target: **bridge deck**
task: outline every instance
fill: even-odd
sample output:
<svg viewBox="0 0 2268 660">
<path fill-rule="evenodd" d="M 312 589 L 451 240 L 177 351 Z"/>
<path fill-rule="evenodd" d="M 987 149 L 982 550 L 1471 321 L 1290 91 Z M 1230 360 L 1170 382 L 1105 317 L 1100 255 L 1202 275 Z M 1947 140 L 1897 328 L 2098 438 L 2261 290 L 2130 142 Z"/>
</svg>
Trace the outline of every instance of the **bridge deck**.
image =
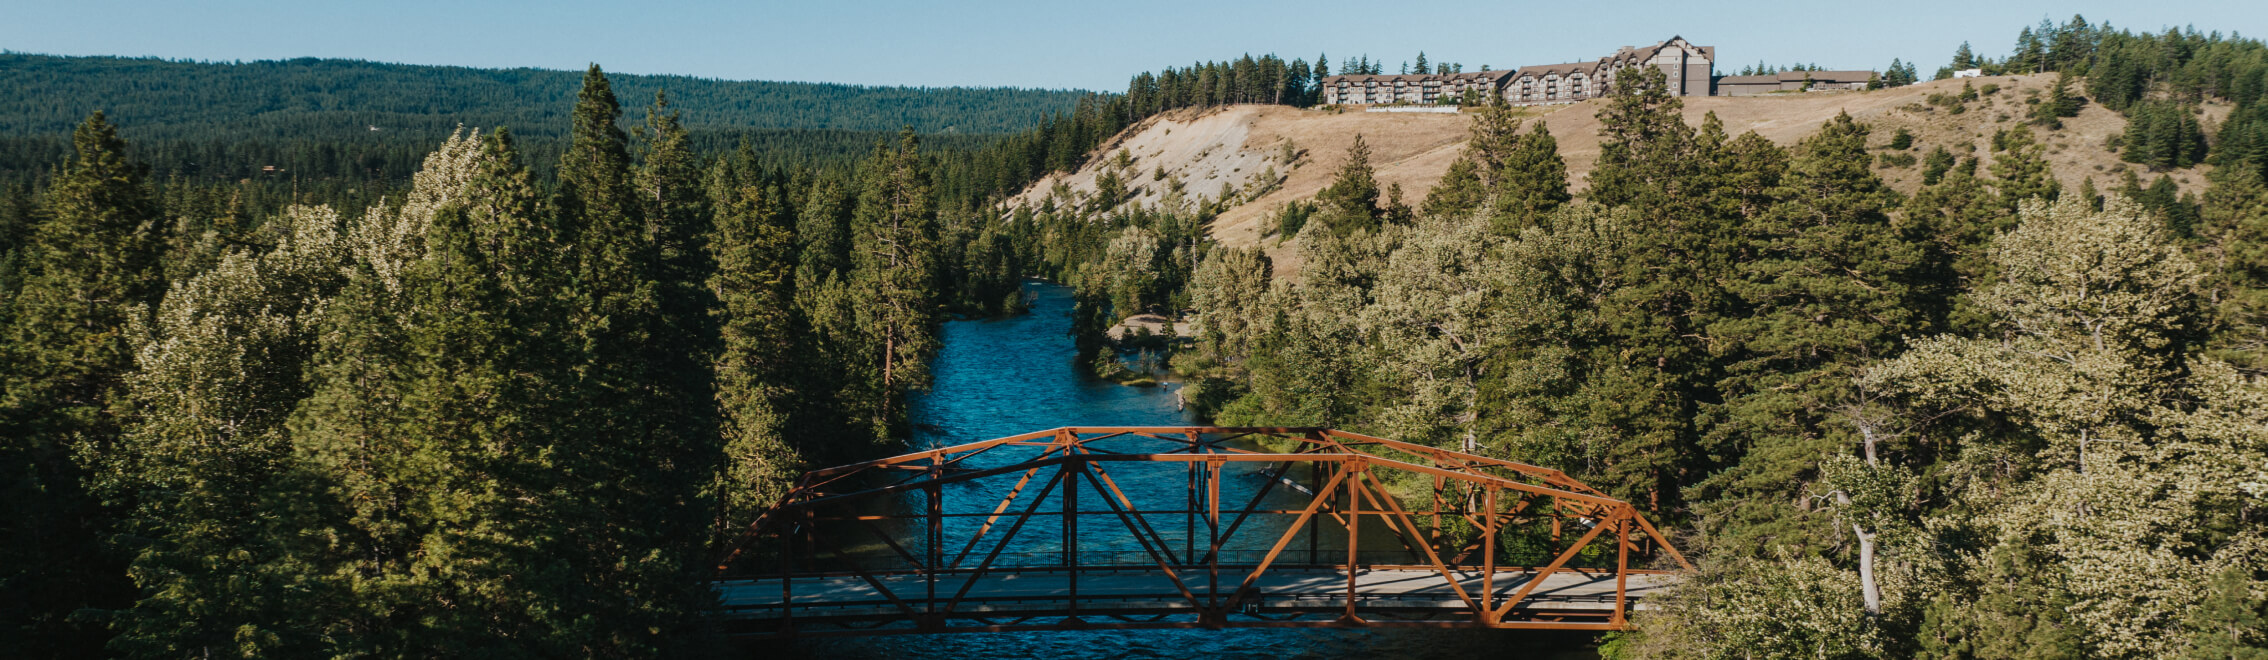
<svg viewBox="0 0 2268 660">
<path fill-rule="evenodd" d="M 784 607 L 780 578 L 718 582 L 724 606 L 738 617 L 755 619 L 861 617 L 904 613 L 890 596 L 916 610 L 926 611 L 929 598 L 928 578 L 920 575 L 876 575 L 887 594 L 859 576 L 802 577 L 794 579 L 792 612 Z M 1060 569 L 1006 569 L 979 576 L 953 612 L 967 615 L 1057 613 L 1073 609 L 1071 575 Z M 1083 570 L 1078 578 L 1076 604 L 1082 610 L 1145 611 L 1167 612 L 1197 608 L 1163 572 L 1155 568 Z M 1439 572 L 1424 567 L 1357 570 L 1355 591 L 1361 608 L 1471 610 Z M 1263 574 L 1243 604 L 1260 609 L 1314 609 L 1344 606 L 1348 578 L 1344 569 L 1276 567 Z M 1549 576 L 1523 603 L 1519 610 L 1611 611 L 1616 603 L 1614 572 L 1564 570 Z M 1660 573 L 1632 573 L 1625 588 L 1634 608 L 1643 609 L 1642 598 L 1672 584 L 1680 576 Z M 1501 604 L 1535 576 L 1532 570 L 1498 570 L 1491 602 Z M 1176 573 L 1201 602 L 1214 592 L 1202 567 Z M 970 580 L 970 576 L 942 575 L 935 587 L 939 610 Z M 1224 600 L 1250 571 L 1223 566 L 1218 593 Z M 1483 585 L 1480 570 L 1454 571 L 1468 596 L 1478 599 Z"/>
</svg>

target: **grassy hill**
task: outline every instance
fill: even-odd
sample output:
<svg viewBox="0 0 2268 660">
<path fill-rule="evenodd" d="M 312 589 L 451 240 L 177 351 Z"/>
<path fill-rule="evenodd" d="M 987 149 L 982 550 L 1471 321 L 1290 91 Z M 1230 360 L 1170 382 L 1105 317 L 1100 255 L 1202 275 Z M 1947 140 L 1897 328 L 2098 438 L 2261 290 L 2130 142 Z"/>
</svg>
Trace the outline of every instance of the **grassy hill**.
<svg viewBox="0 0 2268 660">
<path fill-rule="evenodd" d="M 1409 204 L 1420 202 L 1463 150 L 1470 121 L 1463 115 L 1360 112 L 1259 105 L 1243 105 L 1163 114 L 1124 131 L 1097 151 L 1103 157 L 1126 149 L 1142 176 L 1129 183 L 1135 203 L 1156 203 L 1165 187 L 1156 172 L 1183 179 L 1190 194 L 1214 197 L 1226 183 L 1236 203 L 1213 221 L 1211 234 L 1226 245 L 1267 247 L 1279 276 L 1296 277 L 1299 267 L 1297 251 L 1273 237 L 1272 215 L 1287 202 L 1309 198 L 1328 185 L 1356 135 L 1364 136 L 1381 186 L 1400 185 Z M 2054 82 L 2053 74 L 1973 79 L 1976 86 L 1997 85 L 2000 90 L 1970 103 L 1960 115 L 1927 103 L 1930 95 L 1959 93 L 1964 81 L 1947 80 L 1878 91 L 1685 98 L 1685 119 L 1697 126 L 1706 113 L 1715 112 L 1731 135 L 1752 131 L 1781 145 L 1793 145 L 1842 111 L 1875 128 L 1869 143 L 1884 153 L 1896 129 L 1906 128 L 1916 139 L 1904 153 L 1919 159 L 1937 146 L 1991 164 L 1991 135 L 2025 122 L 2028 96 L 2045 92 Z M 2160 175 L 2121 160 L 2106 144 L 2124 130 L 2127 121 L 2117 113 L 2090 103 L 2058 130 L 2035 129 L 2056 177 L 2072 188 L 2091 178 L 2099 189 L 2115 188 L 2123 170 L 2134 170 L 2147 183 Z M 1543 121 L 1557 140 L 1578 195 L 1599 152 L 1597 100 L 1577 104 L 1528 108 L 1532 121 Z M 1090 193 L 1110 158 L 1098 157 L 1078 172 L 1043 179 L 1029 188 L 1021 199 L 1035 203 L 1060 184 L 1077 193 Z M 1878 167 L 1877 171 L 1892 187 L 1909 194 L 1920 186 L 1921 164 Z M 2185 191 L 2202 191 L 2209 165 L 2166 173 Z M 2225 119 L 2230 106 L 2211 102 L 2202 108 L 2209 123 Z"/>
</svg>

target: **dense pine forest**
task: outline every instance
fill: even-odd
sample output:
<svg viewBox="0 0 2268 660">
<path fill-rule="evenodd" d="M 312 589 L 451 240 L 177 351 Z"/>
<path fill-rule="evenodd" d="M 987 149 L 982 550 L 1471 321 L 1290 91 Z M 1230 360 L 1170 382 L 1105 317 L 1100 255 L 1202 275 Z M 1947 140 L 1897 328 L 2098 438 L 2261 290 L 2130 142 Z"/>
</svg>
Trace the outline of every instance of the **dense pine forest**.
<svg viewBox="0 0 2268 660">
<path fill-rule="evenodd" d="M 5 55 L 9 80 L 44 66 L 125 70 L 46 74 L 56 89 L 11 100 L 0 211 L 0 647 L 28 657 L 640 656 L 720 654 L 703 583 L 723 546 L 801 470 L 899 451 L 946 319 L 1017 313 L 1024 276 L 1074 286 L 1081 368 L 1118 376 L 1138 350 L 1164 351 L 1199 412 L 1219 424 L 1335 426 L 1562 469 L 1646 509 L 1704 571 L 1601 650 L 1610 657 L 2262 657 L 2268 644 L 2268 45 L 2191 29 L 2137 34 L 2077 20 L 2023 31 L 2011 57 L 1983 60 L 1964 44 L 1950 66 L 2055 73 L 2067 81 L 1982 154 L 1933 149 L 1925 186 L 1908 196 L 1882 184 L 1874 129 L 1844 115 L 1793 147 L 1683 119 L 1659 74 L 1618 76 L 1613 97 L 1593 103 L 1605 146 L 1578 194 L 1552 135 L 1499 104 L 1477 109 L 1463 156 L 1422 201 L 1381 186 L 1360 139 L 1334 181 L 1279 228 L 1305 261 L 1297 282 L 1275 276 L 1265 253 L 1212 243 L 1206 226 L 1232 198 L 1165 180 L 1162 203 L 1057 188 L 1033 205 L 1003 205 L 1043 175 L 1101 159 L 1120 183 L 1152 176 L 1095 146 L 1158 112 L 1239 103 L 1311 105 L 1327 59 L 1242 58 L 1136 75 L 1125 94 L 998 93 L 764 127 L 763 91 L 689 79 L 470 70 L 314 61 L 226 65 Z M 2207 167 L 2208 189 L 2069 187 L 2049 174 L 2041 135 L 2087 102 L 2123 112 L 2132 127 L 2111 149 L 2156 171 Z M 228 90 L 280 71 L 333 91 L 275 102 L 275 124 L 159 112 L 202 93 L 111 107 L 136 70 L 172 67 Z M 1111 342 L 1102 329 L 1144 311 L 1194 310 L 1200 332 L 1185 341 Z M 401 133 L 366 130 L 386 103 L 424 103 L 436 89 L 468 91 L 464 106 L 405 108 Z M 796 98 L 873 102 L 860 88 L 808 86 Z M 956 102 L 988 106 L 990 119 L 938 122 Z M 2219 126 L 2196 119 L 2207 102 L 2232 108 Z M 342 71 L 402 86 L 356 91 Z"/>
<path fill-rule="evenodd" d="M 1602 650 L 1611 657 L 2241 658 L 2268 654 L 2268 524 L 2268 194 L 2255 126 L 2268 57 L 2262 42 L 2183 31 L 2136 35 L 2075 21 L 2054 30 L 2050 57 L 2032 66 L 2067 78 L 2070 92 L 2039 99 L 2036 120 L 1996 137 L 1992 153 L 1946 161 L 1916 195 L 1897 194 L 1871 170 L 1870 127 L 1842 115 L 1793 148 L 1725 131 L 1712 115 L 1690 126 L 1657 75 L 1625 76 L 1598 110 L 1604 147 L 1584 193 L 1574 196 L 1552 137 L 1500 107 L 1477 114 L 1465 155 L 1423 203 L 1383 195 L 1361 143 L 1290 234 L 1304 262 L 1297 285 L 1272 277 L 1265 253 L 1217 248 L 1198 261 L 1186 294 L 1205 323 L 1194 348 L 1175 357 L 1197 400 L 1222 425 L 1333 425 L 1564 469 L 1668 520 L 1704 572 Z M 2166 123 L 2147 114 L 2209 101 L 2235 105 L 2234 118 L 2180 160 L 2143 160 L 2163 169 L 2215 164 L 2202 196 L 2064 186 L 2048 174 L 2040 139 L 2074 103 L 2094 102 L 2129 112 L 2146 137 Z M 1127 276 L 1104 265 L 1083 285 L 1101 302 Z M 2126 98 L 2103 92 L 2105 71 L 2122 77 Z M 1136 304 L 1163 303 L 1180 292 L 1154 290 Z"/>
<path fill-rule="evenodd" d="M 108 57 L 66 57 L 0 52 L 0 82 L 15 92 L 0 102 L 0 134 L 19 135 L 69 130 L 90 108 L 101 107 L 133 137 L 141 139 L 231 140 L 282 135 L 310 139 L 344 139 L 372 130 L 446 135 L 455 125 L 510 126 L 532 138 L 566 136 L 570 117 L 556 101 L 572 96 L 581 76 L 577 72 L 540 69 L 486 69 L 311 58 L 232 63 Z M 906 126 L 922 133 L 995 134 L 1022 131 L 1048 115 L 1067 111 L 1085 93 L 1071 90 L 887 87 L 818 83 L 719 80 L 689 77 L 614 74 L 612 79 L 623 98 L 645 99 L 664 89 L 683 103 L 683 124 L 693 131 L 716 128 L 893 131 Z"/>
</svg>

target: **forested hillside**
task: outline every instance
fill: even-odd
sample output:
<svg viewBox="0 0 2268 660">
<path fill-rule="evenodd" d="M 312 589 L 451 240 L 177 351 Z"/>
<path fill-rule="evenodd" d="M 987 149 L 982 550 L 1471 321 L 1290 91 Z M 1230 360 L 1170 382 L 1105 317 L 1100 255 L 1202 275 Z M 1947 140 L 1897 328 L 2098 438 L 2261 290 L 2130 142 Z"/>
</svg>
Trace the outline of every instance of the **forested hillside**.
<svg viewBox="0 0 2268 660">
<path fill-rule="evenodd" d="M 1021 239 L 980 207 L 986 189 L 954 182 L 970 155 L 928 154 L 911 130 L 865 146 L 852 166 L 768 165 L 750 148 L 701 153 L 673 106 L 651 105 L 630 117 L 596 66 L 568 100 L 570 129 L 541 175 L 510 130 L 467 127 L 436 143 L 406 187 L 358 209 L 274 199 L 270 211 L 235 185 L 158 184 L 106 114 L 84 118 L 51 175 L 0 198 L 0 549 L 0 648 L 25 657 L 153 656 L 607 657 L 708 654 L 706 574 L 719 551 L 802 465 L 846 462 L 888 450 L 906 431 L 904 396 L 925 386 L 939 322 L 949 313 L 1002 314 L 1016 307 Z"/>
<path fill-rule="evenodd" d="M 1603 649 L 1611 657 L 2259 657 L 2268 645 L 2268 131 L 2268 45 L 2193 31 L 2135 34 L 2077 22 L 2053 27 L 2022 90 L 1942 85 L 1896 117 L 1835 114 L 1787 144 L 1687 110 L 1656 71 L 1618 77 L 1612 96 L 1585 106 L 1594 145 L 1578 174 L 1555 132 L 1499 103 L 1467 115 L 1464 139 L 1430 146 L 1449 161 L 1421 195 L 1381 175 L 1368 139 L 1349 135 L 1327 178 L 1271 218 L 1304 275 L 1277 279 L 1268 253 L 1214 240 L 1210 226 L 1248 194 L 1237 168 L 1301 162 L 1300 144 L 1228 160 L 1217 192 L 1098 144 L 1160 111 L 1241 102 L 1304 103 L 1320 70 L 1263 56 L 1137 77 L 1126 95 L 1080 95 L 1022 132 L 964 142 L 855 127 L 817 139 L 696 127 L 738 97 L 621 87 L 595 67 L 528 106 L 479 121 L 431 118 L 424 141 L 358 138 L 189 136 L 161 119 L 145 144 L 130 119 L 77 107 L 69 139 L 25 148 L 0 201 L 0 650 L 31 657 L 627 657 L 713 653 L 704 580 L 721 551 L 798 471 L 900 448 L 946 317 L 1016 313 L 1021 276 L 1072 285 L 1083 366 L 1117 377 L 1134 351 L 1167 351 L 1191 404 L 1219 424 L 1341 427 L 1559 469 L 1643 506 L 1703 569 Z M 1138 311 L 1195 311 L 1197 337 L 1115 343 L 1103 329 Z M 2060 178 L 2058 149 L 2113 149 L 2143 176 Z M 1095 164 L 1092 191 L 1050 185 L 1005 205 L 1043 175 Z M 1928 129 L 1932 117 L 1992 115 L 1966 145 Z M 246 169 L 269 152 L 333 165 Z M 2116 120 L 2129 128 L 2087 145 L 2071 136 Z M 1430 531 L 1462 542 L 1481 532 L 1453 520 Z"/>
<path fill-rule="evenodd" d="M 1225 210 L 1276 182 L 1196 189 L 1155 156 L 1173 151 L 1133 138 L 1091 160 L 1087 189 L 1042 185 L 1024 208 L 1041 227 L 1113 226 L 1072 252 L 1085 333 L 1139 310 L 1192 309 L 1198 336 L 1171 359 L 1191 401 L 1220 425 L 1340 427 L 1561 469 L 1658 515 L 1703 570 L 1603 649 L 1609 657 L 1724 658 L 2249 658 L 2268 652 L 2268 242 L 2268 163 L 2258 146 L 2268 50 L 2260 41 L 2184 30 L 2136 34 L 2075 21 L 2054 28 L 2020 89 L 1995 80 L 1937 83 L 1869 121 L 1838 113 L 1786 144 L 1686 107 L 1652 70 L 1618 78 L 1611 97 L 1558 111 L 1584 113 L 1594 147 L 1578 179 L 1560 135 L 1511 107 L 1481 109 L 1422 196 L 1383 177 L 1369 140 L 1348 136 L 1315 185 L 1273 211 L 1274 228 L 1303 264 L 1297 282 L 1275 277 L 1271 254 L 1203 238 Z M 1280 141 L 1205 162 L 1250 169 L 1308 162 L 1311 143 Z M 1153 349 L 1089 339 L 1098 374 L 1127 369 L 1109 353 Z M 1940 129 L 1950 118 L 1986 128 L 1980 135 Z M 1463 543 L 1478 531 L 1452 523 L 1439 531 Z M 1397 153 L 1442 153 L 1442 145 L 1411 142 Z M 2059 170 L 2084 148 L 2101 158 Z"/>
<path fill-rule="evenodd" d="M 69 57 L 0 53 L 0 87 L 11 91 L 0 103 L 0 135 L 21 135 L 66 132 L 90 111 L 101 109 L 136 139 L 234 140 L 247 138 L 342 139 L 376 130 L 443 136 L 456 126 L 508 126 L 529 137 L 559 137 L 568 131 L 568 117 L 559 104 L 573 95 L 581 75 L 575 71 L 426 66 L 312 58 L 231 63 L 107 57 Z M 851 131 L 895 131 L 908 126 L 921 133 L 1006 133 L 1024 130 L 1050 115 L 1069 111 L 1085 92 L 1072 90 L 882 87 L 819 83 L 717 80 L 680 76 L 614 75 L 621 97 L 643 101 L 664 88 L 683 105 L 687 129 L 825 129 Z"/>
</svg>

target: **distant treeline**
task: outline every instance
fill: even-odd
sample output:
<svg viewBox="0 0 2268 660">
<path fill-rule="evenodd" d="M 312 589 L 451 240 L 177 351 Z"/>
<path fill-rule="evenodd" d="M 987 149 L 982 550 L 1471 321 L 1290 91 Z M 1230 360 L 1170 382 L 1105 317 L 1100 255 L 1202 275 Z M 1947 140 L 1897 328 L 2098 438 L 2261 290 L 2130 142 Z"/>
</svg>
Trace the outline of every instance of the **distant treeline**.
<svg viewBox="0 0 2268 660">
<path fill-rule="evenodd" d="M 0 101 L 0 135 L 67 133 L 92 110 L 102 109 L 137 140 L 275 137 L 342 138 L 349 134 L 403 132 L 421 136 L 427 150 L 459 125 L 508 126 L 525 138 L 563 137 L 570 124 L 561 104 L 575 95 L 580 72 L 536 69 L 488 69 L 309 58 L 238 63 L 211 63 L 147 58 L 71 57 L 0 52 L 0 87 L 10 91 Z M 921 133 L 1003 133 L 1025 129 L 1048 115 L 1069 110 L 1086 92 L 1074 90 L 890 87 L 794 82 L 716 80 L 684 76 L 616 75 L 619 95 L 641 104 L 663 88 L 685 109 L 684 122 L 689 129 L 825 129 L 851 131 L 895 131 L 908 126 Z"/>
<path fill-rule="evenodd" d="M 2077 15 L 2061 25 L 2048 21 L 2020 30 L 2010 55 L 1997 59 L 1977 55 L 1967 42 L 1961 45 L 1947 66 L 1937 71 L 1937 79 L 1950 78 L 1956 70 L 1978 69 L 1986 75 L 2057 73 L 2085 79 L 2084 91 L 2093 102 L 2125 114 L 2132 122 L 2120 145 L 2126 159 L 2166 170 L 2207 162 L 2223 167 L 2248 167 L 2268 174 L 2268 106 L 2260 102 L 2268 93 L 2268 43 L 2216 31 L 2202 33 L 2193 28 L 2169 28 L 2160 33 L 2134 32 L 2088 21 Z M 2208 142 L 2205 133 L 2208 128 L 2198 117 L 2198 105 L 2208 101 L 2228 102 L 2237 107 Z"/>
</svg>

